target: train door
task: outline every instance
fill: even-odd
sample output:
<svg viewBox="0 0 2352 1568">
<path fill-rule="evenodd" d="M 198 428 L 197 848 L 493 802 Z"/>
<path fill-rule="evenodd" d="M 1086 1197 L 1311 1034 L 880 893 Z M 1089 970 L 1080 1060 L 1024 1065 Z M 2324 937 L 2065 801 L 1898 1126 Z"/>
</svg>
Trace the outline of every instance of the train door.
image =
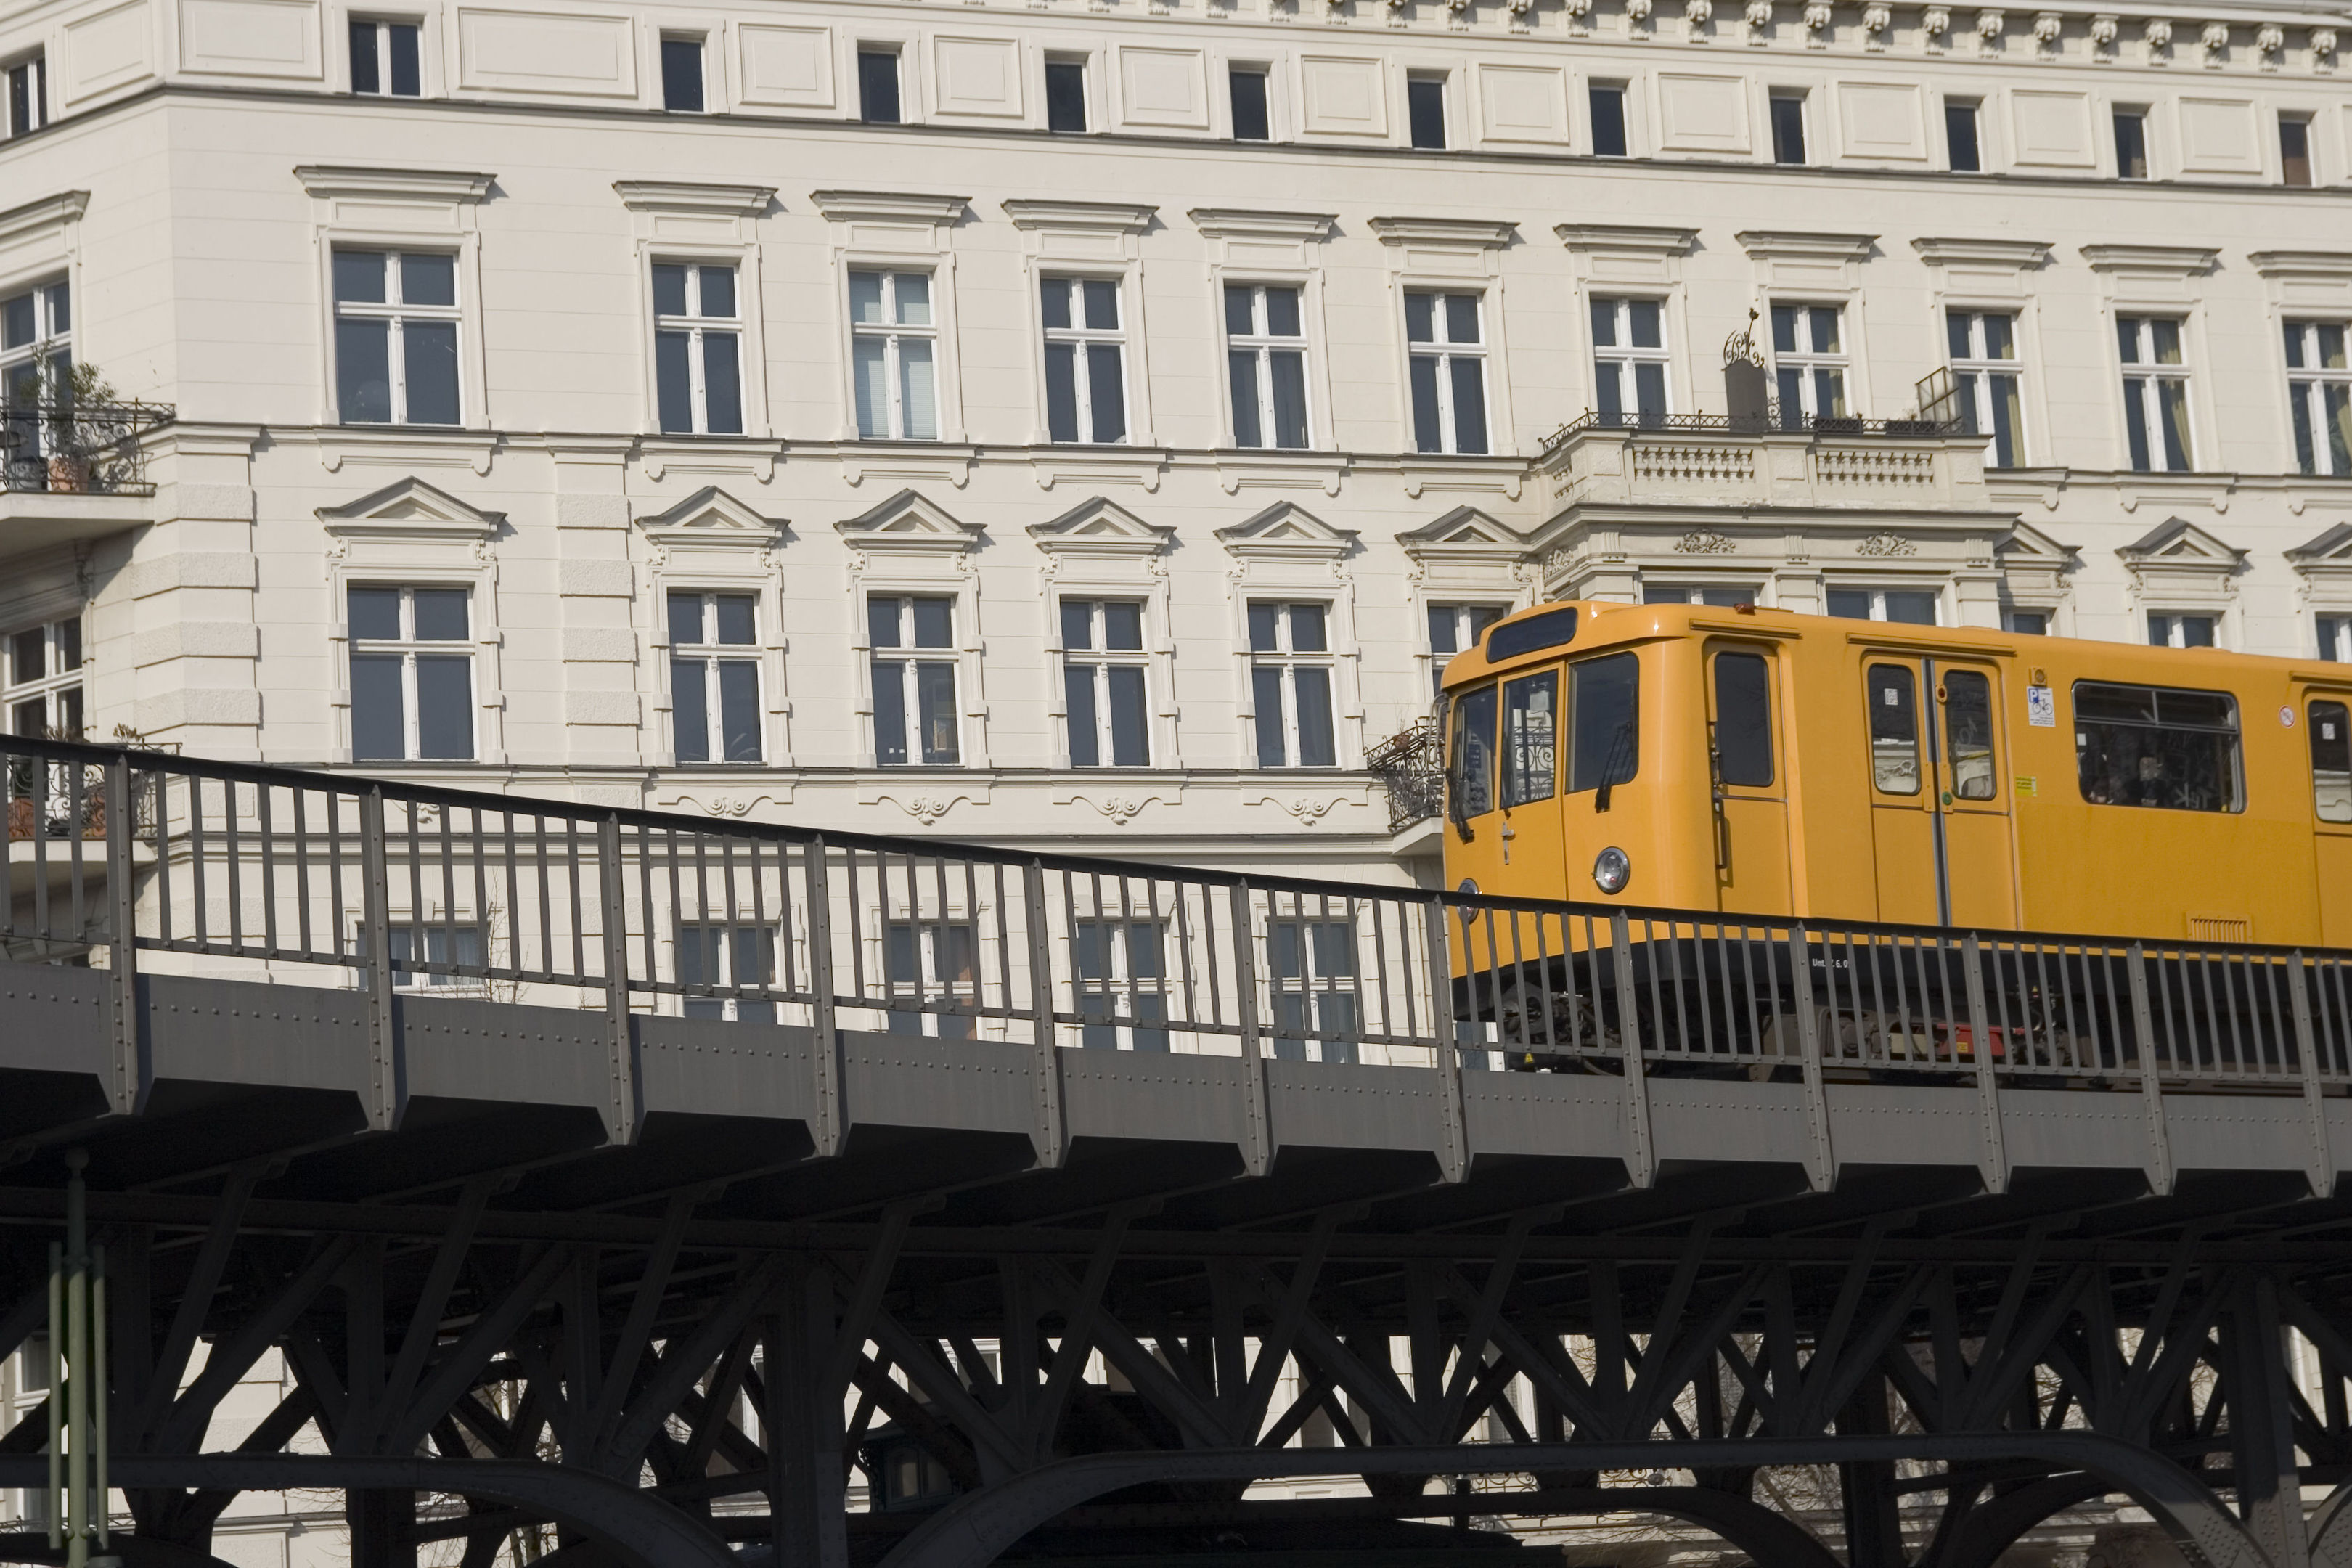
<svg viewBox="0 0 2352 1568">
<path fill-rule="evenodd" d="M 2297 693 L 2306 736 L 2315 821 L 2316 870 L 2323 945 L 2352 946 L 2352 689 L 2306 689 Z"/>
<path fill-rule="evenodd" d="M 1785 770 L 1776 731 L 1778 674 L 1769 647 L 1716 644 L 1706 652 L 1706 691 L 1711 797 L 1718 908 L 1727 912 L 1782 915 L 1791 910 Z"/>
<path fill-rule="evenodd" d="M 1561 716 L 1561 670 L 1556 667 L 1508 678 L 1501 683 L 1499 721 L 1499 847 L 1504 862 L 1521 874 L 1507 880 L 1514 887 L 1535 885 L 1549 890 L 1557 887 L 1565 863 L 1558 769 Z"/>
<path fill-rule="evenodd" d="M 2000 928 L 2017 925 L 2010 793 L 2001 753 L 2000 669 L 1988 663 L 1893 654 L 1867 654 L 1864 672 L 1874 856 L 1880 919 L 1896 922 Z"/>
</svg>

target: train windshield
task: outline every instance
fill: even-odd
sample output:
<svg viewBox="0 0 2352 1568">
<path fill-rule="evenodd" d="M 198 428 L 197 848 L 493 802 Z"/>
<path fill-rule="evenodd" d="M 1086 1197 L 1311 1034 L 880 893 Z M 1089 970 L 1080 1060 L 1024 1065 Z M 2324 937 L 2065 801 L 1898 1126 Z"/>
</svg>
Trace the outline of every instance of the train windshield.
<svg viewBox="0 0 2352 1568">
<path fill-rule="evenodd" d="M 1571 666 L 1570 713 L 1572 731 L 1570 793 L 1607 788 L 1633 779 L 1639 763 L 1639 658 L 1631 652 L 1582 661 Z"/>
<path fill-rule="evenodd" d="M 1496 688 L 1490 684 L 1463 694 L 1454 705 L 1454 734 L 1449 754 L 1448 795 L 1451 816 L 1458 823 L 1494 810 L 1495 802 Z"/>
</svg>

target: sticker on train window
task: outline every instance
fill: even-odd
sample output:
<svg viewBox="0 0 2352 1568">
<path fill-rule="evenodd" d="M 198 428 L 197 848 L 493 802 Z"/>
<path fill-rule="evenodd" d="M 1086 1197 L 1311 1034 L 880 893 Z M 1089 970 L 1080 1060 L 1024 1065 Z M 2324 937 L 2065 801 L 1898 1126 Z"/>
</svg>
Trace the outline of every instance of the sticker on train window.
<svg viewBox="0 0 2352 1568">
<path fill-rule="evenodd" d="M 2056 718 L 2053 689 L 2047 685 L 2030 685 L 2027 689 L 2028 720 L 2031 727 L 2056 727 Z"/>
</svg>

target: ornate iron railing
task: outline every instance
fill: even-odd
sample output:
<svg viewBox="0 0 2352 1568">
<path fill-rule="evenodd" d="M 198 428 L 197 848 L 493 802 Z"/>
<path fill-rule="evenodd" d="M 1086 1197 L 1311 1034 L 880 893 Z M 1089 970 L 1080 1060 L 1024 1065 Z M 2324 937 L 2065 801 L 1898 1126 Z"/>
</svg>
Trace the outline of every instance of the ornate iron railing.
<svg viewBox="0 0 2352 1568">
<path fill-rule="evenodd" d="M 134 403 L 124 405 L 21 404 L 0 405 L 0 489 L 68 494 L 152 494 L 154 487 L 146 478 L 144 437 L 176 417 L 172 405 Z"/>
<path fill-rule="evenodd" d="M 1670 432 L 1705 432 L 1743 436 L 1806 435 L 1822 437 L 1933 438 L 1966 435 L 1964 424 L 1958 419 L 1909 418 L 1869 419 L 1846 416 L 1785 415 L 1776 410 L 1763 415 L 1646 414 L 1627 411 L 1612 414 L 1588 410 L 1543 438 L 1543 451 L 1548 454 L 1573 437 L 1589 431 Z"/>
<path fill-rule="evenodd" d="M 1443 811 L 1444 784 L 1442 739 L 1436 719 L 1424 718 L 1374 747 L 1367 756 L 1367 768 L 1386 788 L 1390 810 L 1390 831 L 1397 832 L 1412 824 L 1436 816 Z"/>
</svg>

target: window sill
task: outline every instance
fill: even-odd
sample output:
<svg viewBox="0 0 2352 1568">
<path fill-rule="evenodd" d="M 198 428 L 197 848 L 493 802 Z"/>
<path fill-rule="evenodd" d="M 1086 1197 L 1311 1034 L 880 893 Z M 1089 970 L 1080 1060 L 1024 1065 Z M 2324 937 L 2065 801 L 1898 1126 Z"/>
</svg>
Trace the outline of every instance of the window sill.
<svg viewBox="0 0 2352 1568">
<path fill-rule="evenodd" d="M 289 431 L 275 437 L 289 445 L 309 442 L 316 447 L 323 469 L 339 473 L 346 462 L 395 467 L 469 468 L 478 476 L 488 474 L 496 452 L 505 444 L 505 437 L 492 429 L 463 426 L 356 424 L 339 424 L 317 427 L 308 432 Z"/>
</svg>

